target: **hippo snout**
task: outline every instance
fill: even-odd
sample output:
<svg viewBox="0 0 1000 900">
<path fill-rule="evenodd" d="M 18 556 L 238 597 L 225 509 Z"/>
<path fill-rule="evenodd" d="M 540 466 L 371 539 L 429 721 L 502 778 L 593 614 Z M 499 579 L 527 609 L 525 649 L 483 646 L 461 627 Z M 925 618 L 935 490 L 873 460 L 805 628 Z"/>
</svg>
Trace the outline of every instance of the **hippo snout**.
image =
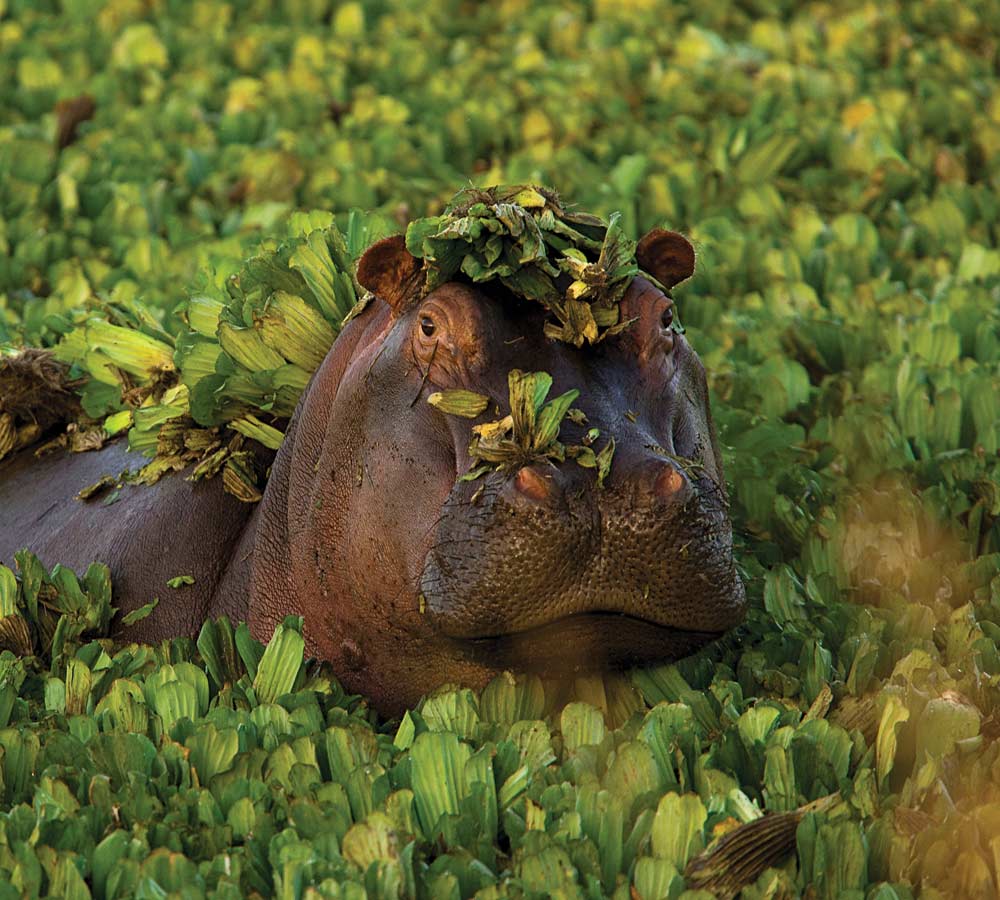
<svg viewBox="0 0 1000 900">
<path fill-rule="evenodd" d="M 460 483 L 449 498 L 436 541 L 427 556 L 421 584 L 428 620 L 442 635 L 488 654 L 506 656 L 510 665 L 565 668 L 568 660 L 575 669 L 642 663 L 688 653 L 736 625 L 745 615 L 745 593 L 732 561 L 730 524 L 718 490 L 708 477 L 692 477 L 671 461 L 650 457 L 615 474 L 606 487 L 598 488 L 593 473 L 573 467 L 532 463 L 507 474 L 494 473 L 476 489 Z"/>
<path fill-rule="evenodd" d="M 665 462 L 655 462 L 648 466 L 635 480 L 636 502 L 642 506 L 653 503 L 684 504 L 692 497 L 692 488 L 689 478 L 675 465 Z M 531 504 L 555 504 L 563 495 L 563 488 L 556 468 L 552 466 L 533 464 L 520 467 L 508 481 L 504 489 L 508 502 Z"/>
</svg>

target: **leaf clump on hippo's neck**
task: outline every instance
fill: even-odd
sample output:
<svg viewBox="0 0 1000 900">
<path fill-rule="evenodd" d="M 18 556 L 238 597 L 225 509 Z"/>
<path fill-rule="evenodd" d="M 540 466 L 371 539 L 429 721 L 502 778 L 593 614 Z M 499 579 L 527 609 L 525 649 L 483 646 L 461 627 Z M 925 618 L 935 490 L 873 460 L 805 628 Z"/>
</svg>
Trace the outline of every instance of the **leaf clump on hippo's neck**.
<svg viewBox="0 0 1000 900">
<path fill-rule="evenodd" d="M 109 303 L 94 311 L 56 348 L 56 355 L 84 385 L 81 400 L 85 415 L 101 423 L 100 436 L 112 437 L 127 431 L 130 449 L 153 459 L 132 478 L 139 483 L 152 484 L 166 473 L 192 467 L 191 481 L 222 474 L 226 491 L 249 503 L 261 499 L 269 454 L 281 447 L 287 422 L 314 372 L 318 369 L 345 322 L 365 302 L 354 276 L 355 260 L 370 243 L 398 227 L 380 214 L 351 213 L 342 233 L 328 211 L 292 214 L 283 240 L 268 240 L 232 274 L 204 272 L 180 312 L 188 328 L 175 336 L 167 333 L 148 309 L 138 302 L 124 311 Z"/>
<path fill-rule="evenodd" d="M 416 220 L 407 228 L 406 247 L 413 256 L 424 259 L 424 294 L 461 275 L 476 283 L 498 281 L 516 296 L 542 304 L 556 320 L 545 323 L 546 336 L 580 347 L 597 343 L 624 330 L 630 322 L 621 320 L 619 302 L 632 280 L 640 271 L 636 256 L 637 243 L 625 235 L 617 212 L 606 222 L 593 215 L 565 210 L 555 192 L 533 184 L 464 189 L 454 197 L 442 215 Z"/>
</svg>

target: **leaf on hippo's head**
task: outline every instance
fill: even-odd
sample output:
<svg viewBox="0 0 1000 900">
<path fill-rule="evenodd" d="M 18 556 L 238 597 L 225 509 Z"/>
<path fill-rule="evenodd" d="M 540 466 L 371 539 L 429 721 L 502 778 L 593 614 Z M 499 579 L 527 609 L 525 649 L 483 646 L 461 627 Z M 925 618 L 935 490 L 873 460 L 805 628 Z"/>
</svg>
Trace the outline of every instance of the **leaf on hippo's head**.
<svg viewBox="0 0 1000 900">
<path fill-rule="evenodd" d="M 636 243 L 625 235 L 618 212 L 606 223 L 596 217 L 566 212 L 555 193 L 531 184 L 467 189 L 456 195 L 442 215 L 418 220 L 408 226 L 406 244 L 409 253 L 424 260 L 425 292 L 429 292 L 460 273 L 475 283 L 498 280 L 515 296 L 544 305 L 556 320 L 545 323 L 546 336 L 580 347 L 599 342 L 608 326 L 619 326 L 617 305 L 637 272 Z M 606 312 L 614 308 L 615 316 L 598 318 L 597 309 Z"/>
<path fill-rule="evenodd" d="M 485 411 L 489 403 L 489 397 L 467 390 L 456 389 L 436 392 L 427 397 L 427 402 L 441 412 L 466 418 L 475 418 Z"/>
<path fill-rule="evenodd" d="M 638 265 L 635 258 L 636 242 L 626 237 L 620 223 L 620 213 L 615 213 L 610 217 L 604 242 L 602 246 L 597 265 L 603 272 L 606 287 L 605 292 L 598 298 L 601 305 L 608 306 L 620 300 L 632 278 L 638 273 Z"/>
</svg>

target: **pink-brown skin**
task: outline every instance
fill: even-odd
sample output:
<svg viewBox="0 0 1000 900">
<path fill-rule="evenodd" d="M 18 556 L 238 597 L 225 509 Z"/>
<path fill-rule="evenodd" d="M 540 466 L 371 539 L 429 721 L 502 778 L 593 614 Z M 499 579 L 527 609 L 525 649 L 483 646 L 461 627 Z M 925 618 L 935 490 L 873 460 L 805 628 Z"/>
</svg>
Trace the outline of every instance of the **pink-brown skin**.
<svg viewBox="0 0 1000 900">
<path fill-rule="evenodd" d="M 444 682 L 481 686 L 506 668 L 529 668 L 552 675 L 662 661 L 685 656 L 739 623 L 745 611 L 745 595 L 733 563 L 723 475 L 709 410 L 704 370 L 687 341 L 669 328 L 673 301 L 643 277 L 635 278 L 622 303 L 623 316 L 637 320 L 623 335 L 582 351 L 543 337 L 544 310 L 493 289 L 453 282 L 420 299 L 419 267 L 397 237 L 371 247 L 359 266 L 359 280 L 377 295 L 369 309 L 347 326 L 321 367 L 293 420 L 257 517 L 249 581 L 249 622 L 254 633 L 265 638 L 286 614 L 304 615 L 308 652 L 331 661 L 347 688 L 366 694 L 383 712 L 396 713 Z M 506 414 L 508 370 L 547 371 L 554 377 L 551 398 L 574 387 L 582 392 L 576 404 L 601 432 L 597 448 L 613 435 L 618 445 L 605 487 L 597 488 L 595 472 L 569 462 L 557 466 L 539 462 L 465 483 L 471 427 Z M 656 231 L 639 244 L 640 265 L 668 287 L 691 275 L 695 261 L 689 243 L 672 232 Z M 494 401 L 476 421 L 440 413 L 425 401 L 430 393 L 455 388 L 473 389 Z M 566 422 L 560 436 L 565 443 L 578 443 L 585 429 Z M 698 461 L 684 471 L 671 460 L 678 456 Z"/>
<path fill-rule="evenodd" d="M 723 476 L 701 363 L 685 338 L 669 329 L 672 301 L 644 278 L 635 278 L 621 305 L 624 317 L 636 320 L 624 334 L 581 351 L 543 337 L 544 312 L 537 304 L 519 303 L 500 289 L 449 283 L 421 299 L 421 269 L 396 237 L 373 246 L 359 263 L 359 279 L 377 298 L 339 336 L 300 403 L 256 511 L 223 494 L 217 480 L 196 486 L 171 476 L 152 488 L 126 486 L 114 505 L 74 500 L 76 491 L 131 464 L 121 447 L 35 462 L 26 453 L 0 464 L 0 562 L 11 564 L 14 551 L 30 546 L 48 566 L 60 562 L 80 570 L 95 559 L 111 566 L 116 604 L 124 614 L 158 596 L 162 601 L 150 617 L 117 633 L 120 638 L 146 641 L 195 634 L 208 615 L 248 620 L 256 637 L 265 641 L 285 615 L 302 614 L 309 653 L 330 660 L 347 688 L 365 695 L 385 714 L 397 713 L 445 682 L 480 686 L 508 667 L 556 675 L 675 659 L 688 654 L 740 622 L 746 598 L 733 564 Z M 601 432 L 596 450 L 612 435 L 618 444 L 604 489 L 596 487 L 596 473 L 570 462 L 555 466 L 539 462 L 465 483 L 471 427 L 507 413 L 507 372 L 514 368 L 553 375 L 552 398 L 573 387 L 582 390 L 576 405 Z M 668 288 L 692 275 L 695 256 L 688 241 L 673 232 L 653 231 L 639 243 L 639 265 Z M 493 398 L 487 413 L 473 421 L 442 414 L 425 401 L 432 391 L 463 387 Z M 584 429 L 566 422 L 559 438 L 578 444 Z M 181 573 L 194 576 L 195 584 L 174 590 L 165 581 Z M 698 465 L 678 468 L 673 457 L 693 459 Z"/>
</svg>

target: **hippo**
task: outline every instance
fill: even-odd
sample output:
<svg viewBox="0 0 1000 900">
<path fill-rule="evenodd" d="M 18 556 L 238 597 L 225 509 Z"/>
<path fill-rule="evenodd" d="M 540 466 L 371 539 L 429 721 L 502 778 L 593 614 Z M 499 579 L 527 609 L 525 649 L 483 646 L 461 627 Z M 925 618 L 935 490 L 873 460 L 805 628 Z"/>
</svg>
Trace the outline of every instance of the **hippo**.
<svg viewBox="0 0 1000 900">
<path fill-rule="evenodd" d="M 0 560 L 10 565 L 15 550 L 28 546 L 48 565 L 60 562 L 80 570 L 95 559 L 110 565 L 119 613 L 116 638 L 146 642 L 196 633 L 206 618 L 223 614 L 245 622 L 262 641 L 286 615 L 302 615 L 308 653 L 329 662 L 346 688 L 364 695 L 384 714 L 397 714 L 445 682 L 479 688 L 505 670 L 524 670 L 555 677 L 678 660 L 716 639 L 742 621 L 747 601 L 734 562 L 725 482 L 703 365 L 683 334 L 673 327 L 672 287 L 693 275 L 695 252 L 683 235 L 657 228 L 638 242 L 640 270 L 620 303 L 628 329 L 584 350 L 544 336 L 545 308 L 510 295 L 500 284 L 453 280 L 425 293 L 421 265 L 398 235 L 370 246 L 358 263 L 357 279 L 372 299 L 342 330 L 297 405 L 259 505 L 249 506 L 224 493 L 218 480 L 194 483 L 170 475 L 154 486 L 125 486 L 112 503 L 78 501 L 79 489 L 128 466 L 131 458 L 118 443 L 96 452 L 35 458 L 24 451 L 0 465 Z M 593 428 L 616 441 L 611 467 L 603 482 L 581 465 L 532 459 L 469 479 L 472 427 L 507 409 L 507 376 L 512 369 L 549 372 L 554 395 L 575 388 L 584 418 L 563 422 L 560 439 L 572 444 Z M 490 397 L 490 409 L 476 420 L 447 414 L 425 401 L 431 393 L 462 388 Z M 149 617 L 126 628 L 119 617 L 157 597 L 162 601 Z M 173 589 L 166 582 L 177 575 L 191 575 L 194 583 Z"/>
</svg>

